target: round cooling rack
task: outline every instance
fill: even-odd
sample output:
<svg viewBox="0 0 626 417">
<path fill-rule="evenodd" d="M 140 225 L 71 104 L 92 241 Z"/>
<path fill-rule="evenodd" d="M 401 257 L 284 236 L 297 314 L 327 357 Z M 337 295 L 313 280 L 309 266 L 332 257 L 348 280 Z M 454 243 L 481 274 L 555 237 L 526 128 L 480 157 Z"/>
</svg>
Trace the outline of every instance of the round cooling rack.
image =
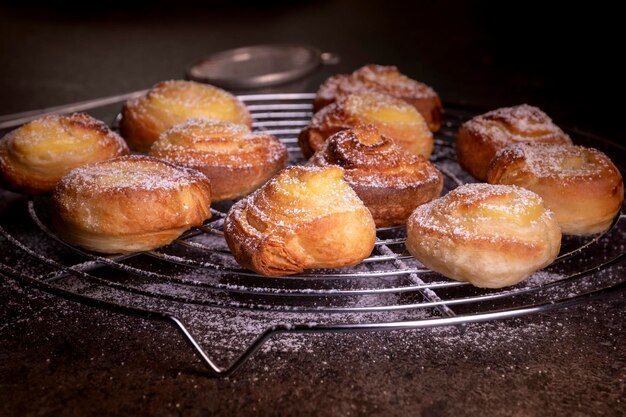
<svg viewBox="0 0 626 417">
<path fill-rule="evenodd" d="M 407 253 L 404 244 L 406 233 L 405 227 L 379 228 L 374 252 L 358 266 L 340 269 L 314 270 L 290 277 L 268 278 L 241 268 L 234 260 L 224 240 L 222 226 L 229 204 L 217 204 L 212 209 L 213 217 L 202 226 L 189 231 L 171 244 L 151 251 L 120 256 L 103 256 L 70 246 L 59 240 L 49 225 L 50 208 L 47 197 L 9 203 L 0 217 L 0 272 L 17 280 L 61 297 L 96 307 L 168 321 L 175 326 L 212 374 L 222 376 L 232 373 L 272 336 L 281 333 L 331 332 L 412 329 L 508 318 L 570 306 L 626 288 L 623 269 L 625 249 L 626 219 L 620 214 L 606 233 L 585 237 L 563 236 L 561 255 L 550 265 L 516 286 L 499 289 L 482 289 L 448 279 L 427 269 Z M 304 161 L 297 144 L 297 134 L 311 119 L 313 94 L 241 95 L 253 116 L 255 129 L 277 135 L 289 149 L 290 163 L 297 164 Z M 444 193 L 473 179 L 456 164 L 454 142 L 459 125 L 477 113 L 450 104 L 446 109 L 443 128 L 436 135 L 435 150 L 431 158 L 445 176 Z M 569 130 L 575 143 L 601 149 L 610 156 L 623 173 L 626 149 L 601 138 L 575 130 Z M 230 357 L 225 366 L 219 366 L 205 348 L 217 339 L 225 343 L 245 333 L 249 335 L 242 351 L 227 350 Z"/>
</svg>

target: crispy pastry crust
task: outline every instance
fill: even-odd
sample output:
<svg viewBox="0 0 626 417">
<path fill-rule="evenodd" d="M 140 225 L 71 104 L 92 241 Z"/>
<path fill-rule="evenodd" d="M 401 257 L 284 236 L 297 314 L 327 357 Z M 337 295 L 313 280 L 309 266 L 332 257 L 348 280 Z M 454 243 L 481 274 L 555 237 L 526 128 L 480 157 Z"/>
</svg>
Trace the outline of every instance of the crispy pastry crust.
<svg viewBox="0 0 626 417">
<path fill-rule="evenodd" d="M 353 129 L 342 131 L 330 137 L 323 148 L 309 160 L 308 165 L 320 166 L 339 165 L 346 171 L 344 178 L 371 212 L 377 227 L 387 227 L 406 223 L 409 216 L 417 206 L 427 202 L 439 196 L 443 185 L 443 177 L 437 168 L 423 157 L 409 153 L 396 145 L 387 137 L 379 133 L 374 125 L 363 125 Z"/>
<path fill-rule="evenodd" d="M 131 99 L 123 106 L 120 127 L 121 134 L 127 141 L 132 149 L 139 151 L 147 151 L 160 134 L 171 127 L 188 119 L 196 117 L 206 117 L 245 125 L 251 127 L 252 119 L 245 105 L 233 95 L 223 90 L 213 86 L 190 81 L 176 80 L 172 80 L 157 83 L 146 95 Z"/>
<path fill-rule="evenodd" d="M 343 96 L 362 91 L 374 91 L 388 94 L 405 101 L 412 105 L 423 116 L 432 132 L 440 130 L 442 115 L 442 105 L 439 97 L 433 89 L 425 84 L 414 80 L 404 75 L 394 66 L 385 66 L 370 64 L 355 71 L 351 74 L 341 74 L 330 77 L 320 86 L 314 101 L 314 111 L 318 111 L 336 101 Z"/>
<path fill-rule="evenodd" d="M 189 168 L 180 167 L 148 156 L 126 156 L 81 167 L 70 172 L 58 183 L 53 195 L 53 220 L 55 228 L 64 240 L 90 250 L 106 253 L 124 253 L 147 250 L 169 243 L 190 227 L 202 224 L 204 220 L 210 218 L 210 181 L 202 174 Z"/>
<path fill-rule="evenodd" d="M 331 268 L 348 266 L 356 264 L 368 256 L 374 247 L 375 237 L 375 225 L 370 213 L 347 183 L 342 179 L 344 170 L 336 166 L 326 168 L 297 166 L 284 169 L 253 194 L 235 204 L 227 215 L 224 228 L 226 240 L 236 260 L 243 266 L 264 275 L 275 276 L 294 274 L 310 268 Z"/>
<path fill-rule="evenodd" d="M 69 115 L 52 115 L 36 120 L 8 133 L 0 142 L 0 176 L 5 184 L 13 190 L 30 194 L 50 193 L 61 178 L 72 169 L 90 163 L 128 154 L 129 150 L 122 138 L 111 130 L 102 122 L 86 114 L 76 113 Z"/>
<path fill-rule="evenodd" d="M 564 234 L 583 235 L 598 233 L 607 230 L 620 209 L 624 198 L 624 187 L 622 177 L 619 171 L 606 155 L 596 149 L 570 145 L 528 144 L 517 144 L 500 151 L 492 161 L 487 176 L 488 182 L 494 184 L 509 184 L 524 187 L 540 195 L 548 208 L 554 212 Z"/>
<path fill-rule="evenodd" d="M 543 112 L 538 108 L 524 104 L 512 107 L 498 109 L 473 118 L 461 126 L 459 131 L 456 151 L 459 165 L 477 179 L 482 181 L 486 180 L 487 170 L 492 159 L 499 150 L 516 143 L 530 142 L 537 143 L 572 144 L 571 139 Z"/>
<path fill-rule="evenodd" d="M 407 226 L 407 250 L 429 268 L 450 278 L 460 281 L 467 281 L 477 287 L 498 288 L 516 284 L 537 270 L 549 265 L 559 253 L 561 237 L 560 229 L 552 212 L 544 208 L 541 197 L 521 187 L 484 184 L 466 184 L 454 190 L 443 197 L 418 207 L 409 219 Z"/>
<path fill-rule="evenodd" d="M 362 124 L 374 124 L 383 135 L 387 136 L 401 147 L 414 154 L 428 158 L 432 152 L 433 146 L 433 136 L 423 118 L 414 108 L 403 101 L 389 95 L 368 91 L 364 91 L 339 98 L 338 101 L 324 108 L 313 116 L 311 123 L 300 133 L 298 141 L 304 156 L 308 158 L 321 149 L 328 138 L 339 131 L 349 129 Z"/>
<path fill-rule="evenodd" d="M 210 179 L 212 188 L 212 201 L 218 201 L 233 199 L 248 194 L 262 185 L 286 164 L 288 156 L 287 148 L 274 136 L 261 133 L 251 133 L 247 126 L 203 118 L 196 118 L 175 126 L 162 133 L 150 150 L 151 155 L 179 165 L 184 165 L 199 170 Z"/>
</svg>

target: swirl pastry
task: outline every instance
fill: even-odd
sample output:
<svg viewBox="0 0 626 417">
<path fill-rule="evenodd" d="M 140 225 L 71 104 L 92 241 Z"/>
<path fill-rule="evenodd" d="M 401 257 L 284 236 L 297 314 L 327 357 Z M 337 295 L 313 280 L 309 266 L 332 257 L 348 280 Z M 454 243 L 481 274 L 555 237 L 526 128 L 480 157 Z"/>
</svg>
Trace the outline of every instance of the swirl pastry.
<svg viewBox="0 0 626 417">
<path fill-rule="evenodd" d="M 487 176 L 488 182 L 495 184 L 511 184 L 526 188 L 540 195 L 544 200 L 546 206 L 554 212 L 564 234 L 584 235 L 601 232 L 609 228 L 615 215 L 619 212 L 624 196 L 624 187 L 622 177 L 619 171 L 606 155 L 595 149 L 569 145 L 535 144 L 516 144 L 498 152 L 492 161 Z"/>
<path fill-rule="evenodd" d="M 122 109 L 122 118 L 120 122 L 120 131 L 133 150 L 147 151 L 152 143 L 156 140 L 163 131 L 190 118 L 199 117 L 206 117 L 251 126 L 251 116 L 243 103 L 230 93 L 213 86 L 190 81 L 176 80 L 171 80 L 158 83 L 145 95 L 129 100 Z"/>
<path fill-rule="evenodd" d="M 383 66 L 371 64 L 363 67 L 350 74 L 341 74 L 330 77 L 320 87 L 314 101 L 314 108 L 316 112 L 328 105 L 333 103 L 340 97 L 362 91 L 374 91 L 388 94 L 405 101 L 413 106 L 423 117 L 432 131 L 439 130 L 441 123 L 442 105 L 439 97 L 433 89 L 425 84 L 414 80 L 404 75 L 394 66 Z"/>
<path fill-rule="evenodd" d="M 61 178 L 72 169 L 82 165 L 128 154 L 128 148 L 122 138 L 111 130 L 103 123 L 86 114 L 77 113 L 69 115 L 52 115 L 36 120 L 8 133 L 0 142 L 0 177 L 11 188 L 17 191 L 32 194 L 50 193 Z"/>
<path fill-rule="evenodd" d="M 324 147 L 309 160 L 308 165 L 322 166 L 337 165 L 345 169 L 345 179 L 372 213 L 376 226 L 383 227 L 405 224 L 409 216 L 417 206 L 438 197 L 443 185 L 442 175 L 436 167 L 422 156 L 412 154 L 400 148 L 385 136 L 380 134 L 374 125 L 365 125 L 339 132 L 329 138 Z"/>
<path fill-rule="evenodd" d="M 321 149 L 327 138 L 339 131 L 348 129 L 363 124 L 374 124 L 383 135 L 387 136 L 401 147 L 412 153 L 429 158 L 433 148 L 433 136 L 423 118 L 412 106 L 401 100 L 385 94 L 368 91 L 364 91 L 340 98 L 334 103 L 324 108 L 313 116 L 311 123 L 299 134 L 299 144 L 304 156 L 308 158 Z"/>
<path fill-rule="evenodd" d="M 410 253 L 429 268 L 455 280 L 467 281 L 477 287 L 498 288 L 515 284 L 552 262 L 559 253 L 561 237 L 560 229 L 553 213 L 545 208 L 541 197 L 531 191 L 514 186 L 482 184 L 464 184 L 443 197 L 418 207 L 410 217 L 407 226 L 407 247 Z"/>
<path fill-rule="evenodd" d="M 309 268 L 329 268 L 355 265 L 370 254 L 374 246 L 376 230 L 372 216 L 355 193 L 343 179 L 344 170 L 335 166 L 323 168 L 298 166 L 285 168 L 253 194 L 233 205 L 226 218 L 224 228 L 226 240 L 236 260 L 243 266 L 264 275 L 276 276 L 294 274 Z"/>
<path fill-rule="evenodd" d="M 150 150 L 150 155 L 164 159 L 175 164 L 188 166 L 204 173 L 211 181 L 213 202 L 236 198 L 247 194 L 258 188 L 286 164 L 288 155 L 287 148 L 274 136 L 261 133 L 251 133 L 248 126 L 202 118 L 195 118 L 173 127 L 161 134 Z"/>
<path fill-rule="evenodd" d="M 538 143 L 571 144 L 571 139 L 543 112 L 535 107 L 524 104 L 517 106 L 498 109 L 476 117 L 463 124 L 459 131 L 457 145 L 457 156 L 459 164 L 468 172 L 477 179 L 482 181 L 486 180 L 486 176 L 490 161 L 495 155 L 497 151 L 515 143 L 528 142 Z"/>
<path fill-rule="evenodd" d="M 189 168 L 179 167 L 152 157 L 142 156 L 126 156 L 88 165 L 72 170 L 58 184 L 53 195 L 53 223 L 60 236 L 68 242 L 90 250 L 106 253 L 124 253 L 147 250 L 169 243 L 189 228 L 201 224 L 210 217 L 210 181 L 202 174 Z"/>
</svg>

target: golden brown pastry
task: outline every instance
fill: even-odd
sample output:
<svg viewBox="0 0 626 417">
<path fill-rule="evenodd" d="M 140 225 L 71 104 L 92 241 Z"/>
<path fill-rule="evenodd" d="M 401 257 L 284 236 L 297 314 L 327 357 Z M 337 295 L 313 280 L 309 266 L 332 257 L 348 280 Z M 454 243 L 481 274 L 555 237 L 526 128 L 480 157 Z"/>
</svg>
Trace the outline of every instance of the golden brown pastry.
<svg viewBox="0 0 626 417">
<path fill-rule="evenodd" d="M 459 165 L 477 179 L 482 181 L 486 180 L 487 169 L 491 160 L 499 150 L 516 143 L 526 142 L 564 144 L 571 144 L 571 140 L 546 114 L 536 107 L 524 104 L 517 106 L 497 109 L 476 117 L 463 124 L 459 131 L 456 150 Z"/>
<path fill-rule="evenodd" d="M 443 197 L 418 207 L 409 219 L 407 226 L 407 247 L 410 253 L 427 267 L 448 277 L 460 281 L 467 281 L 477 287 L 498 288 L 516 284 L 537 270 L 549 265 L 559 253 L 561 237 L 560 229 L 553 213 L 545 208 L 541 197 L 531 191 L 514 186 L 482 184 L 464 184 Z"/>
<path fill-rule="evenodd" d="M 533 144 L 517 144 L 500 151 L 492 161 L 487 176 L 488 182 L 494 184 L 511 184 L 526 188 L 540 195 L 544 200 L 546 206 L 554 212 L 564 234 L 584 235 L 602 232 L 610 227 L 613 219 L 620 209 L 624 198 L 624 187 L 622 177 L 619 171 L 606 155 L 595 149 L 571 145 Z"/>
<path fill-rule="evenodd" d="M 24 125 L 10 132 L 0 140 L 0 177 L 10 188 L 20 192 L 32 194 L 50 193 L 61 178 L 72 169 L 82 165 L 128 154 L 128 148 L 122 138 L 111 130 L 102 122 L 86 114 L 77 113 L 69 115 L 55 115 L 47 116 Z"/>
<path fill-rule="evenodd" d="M 439 196 L 443 185 L 443 177 L 437 168 L 422 156 L 412 154 L 395 145 L 390 139 L 383 135 L 372 125 L 363 125 L 355 128 L 339 132 L 329 138 L 322 149 L 309 160 L 308 165 L 321 166 L 338 165 L 345 169 L 345 179 L 371 212 L 377 227 L 384 227 L 405 224 L 409 216 L 417 206 L 427 202 Z"/>
<path fill-rule="evenodd" d="M 147 250 L 169 243 L 189 228 L 201 224 L 210 217 L 210 182 L 204 175 L 192 169 L 178 166 L 148 156 L 127 156 L 84 166 L 71 171 L 58 184 L 53 195 L 53 223 L 60 236 L 69 243 L 94 251 L 106 253 L 124 253 Z"/>
<path fill-rule="evenodd" d="M 370 64 L 355 71 L 351 74 L 341 74 L 330 77 L 320 87 L 314 101 L 314 108 L 316 112 L 328 105 L 333 103 L 340 97 L 362 91 L 374 91 L 388 94 L 405 101 L 412 105 L 423 117 L 432 131 L 440 130 L 441 122 L 442 106 L 438 95 L 433 89 L 425 84 L 414 80 L 404 75 L 394 66 L 385 66 Z"/>
<path fill-rule="evenodd" d="M 216 87 L 191 81 L 171 80 L 158 83 L 145 95 L 128 101 L 123 108 L 120 129 L 122 135 L 127 141 L 132 149 L 139 151 L 147 151 L 160 134 L 167 129 L 188 119 L 196 117 L 206 117 L 251 126 L 252 122 L 251 116 L 243 103 L 230 93 Z"/>
<path fill-rule="evenodd" d="M 264 275 L 275 276 L 294 274 L 310 268 L 330 268 L 354 265 L 368 256 L 374 247 L 376 229 L 371 214 L 347 183 L 343 180 L 344 170 L 335 166 L 325 168 L 294 166 L 281 171 L 256 192 L 233 205 L 226 218 L 224 229 L 226 240 L 236 260 L 243 266 Z"/>
<path fill-rule="evenodd" d="M 150 150 L 151 155 L 179 165 L 184 165 L 199 170 L 210 179 L 212 188 L 212 201 L 218 201 L 232 199 L 248 194 L 263 184 L 286 164 L 288 156 L 287 148 L 274 136 L 261 133 L 251 133 L 247 126 L 204 118 L 194 118 L 173 127 L 161 134 Z"/>
<path fill-rule="evenodd" d="M 383 135 L 387 136 L 401 147 L 414 154 L 429 157 L 433 148 L 433 136 L 421 115 L 410 105 L 404 101 L 385 94 L 368 91 L 364 91 L 339 98 L 336 102 L 324 108 L 313 116 L 310 125 L 299 134 L 299 144 L 304 156 L 308 158 L 321 149 L 325 141 L 332 135 L 339 131 L 347 129 L 363 124 L 374 124 Z"/>
</svg>

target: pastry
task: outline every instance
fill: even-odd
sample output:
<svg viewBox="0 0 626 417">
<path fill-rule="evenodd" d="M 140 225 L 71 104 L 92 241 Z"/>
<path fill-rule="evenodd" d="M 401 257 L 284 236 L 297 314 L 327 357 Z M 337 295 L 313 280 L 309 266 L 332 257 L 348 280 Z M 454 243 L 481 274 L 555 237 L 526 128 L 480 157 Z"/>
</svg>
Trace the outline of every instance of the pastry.
<svg viewBox="0 0 626 417">
<path fill-rule="evenodd" d="M 442 190 L 443 178 L 438 169 L 422 156 L 412 154 L 399 147 L 387 137 L 383 135 L 372 125 L 363 125 L 355 128 L 339 132 L 329 138 L 322 149 L 309 160 L 308 165 L 322 166 L 337 165 L 345 169 L 344 178 L 365 204 L 371 212 L 377 227 L 384 227 L 405 224 L 408 217 L 416 207 L 437 197 Z"/>
<path fill-rule="evenodd" d="M 60 236 L 69 243 L 91 250 L 104 253 L 124 253 L 147 250 L 169 243 L 191 227 L 200 225 L 210 217 L 210 182 L 204 175 L 192 169 L 178 166 L 148 156 L 126 156 L 88 165 L 74 169 L 61 179 L 53 193 L 53 223 Z"/>
<path fill-rule="evenodd" d="M 526 188 L 540 195 L 544 200 L 546 206 L 554 212 L 564 234 L 585 235 L 604 231 L 609 228 L 615 215 L 619 212 L 624 196 L 624 187 L 622 177 L 619 171 L 606 155 L 595 149 L 571 145 L 533 144 L 517 144 L 504 149 L 497 153 L 491 164 L 487 174 L 488 182 L 494 184 L 511 184 Z"/>
<path fill-rule="evenodd" d="M 150 150 L 150 155 L 181 165 L 192 167 L 204 173 L 211 181 L 213 202 L 236 198 L 248 194 L 259 187 L 286 164 L 288 155 L 287 148 L 274 136 L 261 133 L 251 133 L 247 126 L 204 118 L 194 118 L 173 127 L 162 133 Z"/>
<path fill-rule="evenodd" d="M 227 243 L 236 260 L 243 266 L 264 275 L 275 276 L 294 274 L 310 268 L 332 268 L 354 265 L 369 256 L 374 246 L 376 230 L 371 214 L 348 184 L 343 179 L 344 169 L 334 166 L 326 168 L 294 166 L 281 171 L 257 191 L 233 205 L 225 220 L 224 230 Z"/>
<path fill-rule="evenodd" d="M 34 194 L 50 193 L 61 178 L 72 169 L 82 165 L 128 154 L 128 148 L 122 138 L 111 130 L 102 122 L 86 114 L 77 113 L 69 115 L 51 115 L 38 119 L 10 132 L 0 140 L 0 176 L 9 188 L 23 193 Z"/>
<path fill-rule="evenodd" d="M 544 207 L 541 197 L 530 191 L 516 186 L 494 185 L 481 183 L 460 186 L 443 197 L 418 207 L 410 217 L 407 226 L 407 247 L 410 253 L 427 267 L 448 277 L 460 281 L 467 281 L 477 287 L 498 288 L 516 284 L 537 270 L 549 265 L 559 253 L 561 237 L 560 229 L 553 213 Z"/>
<path fill-rule="evenodd" d="M 384 66 L 371 64 L 363 67 L 350 74 L 341 74 L 330 77 L 320 87 L 314 101 L 314 108 L 316 112 L 328 105 L 333 103 L 340 97 L 362 91 L 375 91 L 388 94 L 405 101 L 412 105 L 423 117 L 432 131 L 438 131 L 441 125 L 442 104 L 439 97 L 433 89 L 425 84 L 414 80 L 404 75 L 394 66 Z"/>
<path fill-rule="evenodd" d="M 463 124 L 459 131 L 456 151 L 459 165 L 477 179 L 481 181 L 486 180 L 486 174 L 491 160 L 495 155 L 497 151 L 515 143 L 526 142 L 564 144 L 571 144 L 571 139 L 543 112 L 535 107 L 524 104 L 517 106 L 498 109 L 476 117 Z"/>
<path fill-rule="evenodd" d="M 299 144 L 305 157 L 309 157 L 322 148 L 327 138 L 339 131 L 351 128 L 366 123 L 374 124 L 383 135 L 387 136 L 400 146 L 412 153 L 429 158 L 433 148 L 433 136 L 421 115 L 411 106 L 404 101 L 385 94 L 368 91 L 364 91 L 339 98 L 336 102 L 324 108 L 313 116 L 311 123 L 299 134 Z"/>
<path fill-rule="evenodd" d="M 230 93 L 213 86 L 190 81 L 176 80 L 171 80 L 158 83 L 145 95 L 131 99 L 123 106 L 120 130 L 122 135 L 133 149 L 139 151 L 147 151 L 151 145 L 163 131 L 190 118 L 199 117 L 207 117 L 245 125 L 250 127 L 252 122 L 251 116 L 243 103 Z"/>
</svg>

